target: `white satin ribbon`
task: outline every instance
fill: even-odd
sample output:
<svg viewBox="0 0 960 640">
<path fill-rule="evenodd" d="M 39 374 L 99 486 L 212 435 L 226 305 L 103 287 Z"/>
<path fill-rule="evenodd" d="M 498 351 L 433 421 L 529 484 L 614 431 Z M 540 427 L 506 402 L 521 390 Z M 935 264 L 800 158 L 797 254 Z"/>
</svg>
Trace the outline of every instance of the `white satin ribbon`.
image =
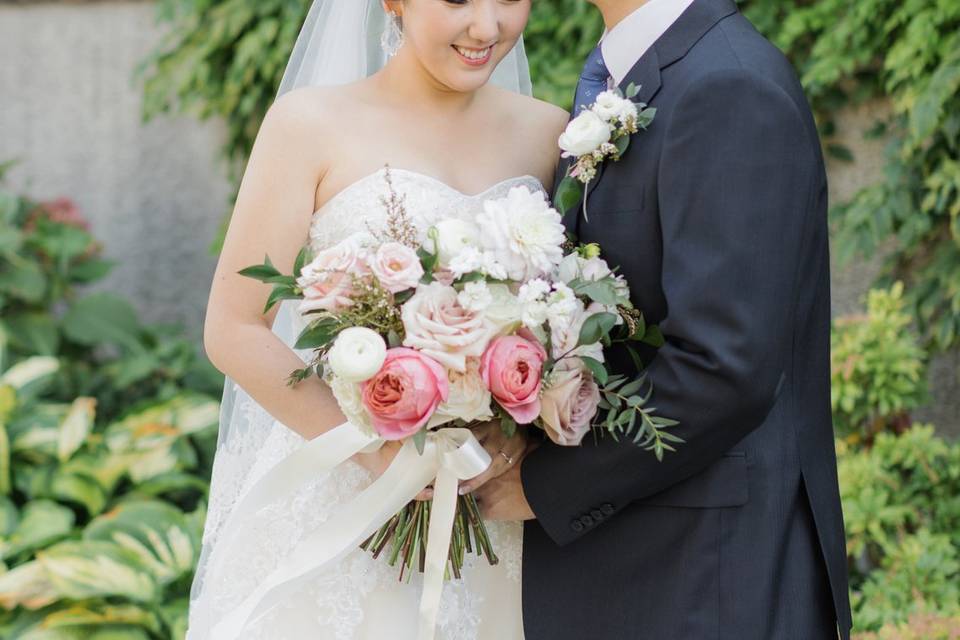
<svg viewBox="0 0 960 640">
<path fill-rule="evenodd" d="M 425 556 L 424 584 L 420 602 L 418 640 L 433 640 L 456 509 L 458 480 L 476 477 L 490 466 L 492 460 L 469 429 L 446 428 L 429 432 L 423 454 L 418 453 L 412 441 L 405 442 L 387 470 L 354 500 L 341 506 L 328 521 L 303 539 L 241 604 L 224 616 L 213 628 L 210 640 L 235 640 L 249 623 L 255 621 L 295 591 L 299 580 L 316 571 L 333 564 L 355 549 L 433 481 L 434 495 Z M 379 441 L 350 423 L 346 423 L 307 443 L 275 466 L 246 493 L 229 518 L 225 531 L 227 538 L 211 569 L 211 578 L 217 580 L 225 557 L 235 557 L 232 548 L 238 529 L 263 506 L 290 493 L 317 474 L 326 472 Z"/>
</svg>

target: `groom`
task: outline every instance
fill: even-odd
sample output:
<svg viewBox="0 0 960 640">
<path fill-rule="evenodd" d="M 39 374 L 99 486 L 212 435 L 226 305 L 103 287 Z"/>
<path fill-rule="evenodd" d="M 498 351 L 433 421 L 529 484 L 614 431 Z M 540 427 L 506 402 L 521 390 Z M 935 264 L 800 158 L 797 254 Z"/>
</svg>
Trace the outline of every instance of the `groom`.
<svg viewBox="0 0 960 640">
<path fill-rule="evenodd" d="M 608 438 L 573 449 L 544 443 L 510 471 L 477 492 L 489 515 L 505 519 L 535 518 L 525 526 L 523 581 L 525 627 L 527 640 L 816 640 L 850 636 L 845 547 L 830 410 L 829 334 L 830 310 L 826 179 L 816 127 L 790 63 L 738 13 L 734 0 L 591 0 L 603 14 L 608 30 L 581 77 L 576 105 L 588 104 L 608 85 L 639 85 L 638 99 L 658 109 L 653 125 L 637 134 L 621 161 L 605 165 L 589 186 L 589 222 L 578 209 L 568 214 L 567 226 L 583 242 L 597 242 L 629 282 L 635 306 L 662 329 L 666 342 L 657 353 L 645 354 L 657 414 L 680 421 L 675 432 L 686 440 L 660 462 L 639 447 Z M 613 371 L 632 371 L 629 358 L 614 352 L 608 359 Z"/>
</svg>

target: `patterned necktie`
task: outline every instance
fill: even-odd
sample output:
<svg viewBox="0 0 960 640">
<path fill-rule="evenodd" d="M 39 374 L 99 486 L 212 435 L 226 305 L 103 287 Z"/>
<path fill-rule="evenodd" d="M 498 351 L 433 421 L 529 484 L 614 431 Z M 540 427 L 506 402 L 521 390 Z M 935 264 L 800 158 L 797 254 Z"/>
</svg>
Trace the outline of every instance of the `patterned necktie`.
<svg viewBox="0 0 960 640">
<path fill-rule="evenodd" d="M 589 55 L 582 71 L 576 92 L 573 112 L 575 116 L 582 108 L 591 106 L 599 94 L 607 89 L 609 73 L 605 63 L 600 45 L 598 45 Z"/>
</svg>

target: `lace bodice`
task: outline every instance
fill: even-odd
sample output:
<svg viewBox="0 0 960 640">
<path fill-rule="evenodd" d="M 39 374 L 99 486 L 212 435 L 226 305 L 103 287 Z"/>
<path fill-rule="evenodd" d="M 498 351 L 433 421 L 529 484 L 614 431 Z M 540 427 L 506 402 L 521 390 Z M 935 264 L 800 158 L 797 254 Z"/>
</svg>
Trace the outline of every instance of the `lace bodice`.
<svg viewBox="0 0 960 640">
<path fill-rule="evenodd" d="M 224 576 L 214 584 L 204 575 L 226 520 L 240 496 L 265 473 L 306 441 L 270 416 L 253 398 L 228 379 L 230 401 L 224 404 L 203 540 L 205 552 L 200 561 L 191 598 L 189 640 L 205 638 L 208 629 L 225 613 L 242 601 L 298 541 L 365 489 L 374 480 L 366 470 L 350 461 L 318 477 L 283 500 L 269 506 L 241 533 L 243 556 L 224 559 Z M 241 640 L 303 640 L 322 637 L 338 640 L 364 640 L 387 637 L 403 640 L 415 637 L 417 606 L 422 583 L 420 574 L 404 584 L 397 581 L 397 569 L 359 549 L 345 557 L 336 567 L 313 576 L 299 595 L 246 628 Z M 491 568 L 483 558 L 468 557 L 461 580 L 450 580 L 444 588 L 437 632 L 437 640 L 517 640 L 522 637 L 520 592 L 522 523 L 488 523 L 491 539 L 501 564 Z M 358 231 L 377 231 L 385 226 L 387 211 L 380 199 L 390 195 L 384 168 L 348 186 L 314 213 L 307 242 L 314 252 L 329 247 Z M 533 176 L 522 176 L 501 181 L 477 195 L 464 194 L 430 176 L 407 170 L 389 169 L 394 191 L 405 199 L 406 210 L 421 231 L 441 217 L 473 217 L 482 209 L 484 199 L 505 196 L 511 187 L 525 185 L 536 191 L 543 187 Z M 293 300 L 285 300 L 277 316 L 273 329 L 290 347 L 305 323 Z M 297 353 L 305 360 L 310 352 L 302 351 Z"/>
<path fill-rule="evenodd" d="M 542 191 L 543 187 L 535 177 L 527 175 L 506 179 L 474 195 L 465 194 L 435 178 L 415 171 L 393 168 L 382 168 L 350 185 L 334 196 L 314 213 L 309 233 L 309 246 L 316 251 L 333 245 L 355 232 L 381 228 L 385 222 L 386 210 L 380 199 L 390 195 L 385 173 L 389 171 L 395 191 L 404 198 L 408 212 L 419 227 L 426 228 L 443 217 L 471 218 L 481 211 L 483 200 L 502 197 L 513 187 L 524 185 L 534 191 Z"/>
</svg>

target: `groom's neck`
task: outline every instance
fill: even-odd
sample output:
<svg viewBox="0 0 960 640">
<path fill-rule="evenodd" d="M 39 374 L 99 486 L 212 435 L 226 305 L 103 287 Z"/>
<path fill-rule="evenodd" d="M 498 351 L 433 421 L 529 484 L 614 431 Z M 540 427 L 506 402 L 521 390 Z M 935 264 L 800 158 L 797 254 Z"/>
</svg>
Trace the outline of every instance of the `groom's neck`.
<svg viewBox="0 0 960 640">
<path fill-rule="evenodd" d="M 650 0 L 591 0 L 597 7 L 600 11 L 603 17 L 606 29 L 610 30 L 625 18 L 637 9 L 648 2 Z"/>
</svg>

